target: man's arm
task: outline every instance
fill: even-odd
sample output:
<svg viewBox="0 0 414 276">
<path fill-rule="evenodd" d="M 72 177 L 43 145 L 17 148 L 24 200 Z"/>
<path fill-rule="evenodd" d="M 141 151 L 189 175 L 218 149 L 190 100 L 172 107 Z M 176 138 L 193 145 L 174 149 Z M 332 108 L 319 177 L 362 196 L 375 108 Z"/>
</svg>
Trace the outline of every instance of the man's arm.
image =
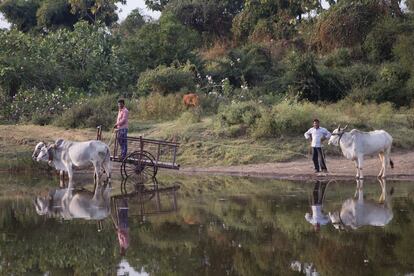
<svg viewBox="0 0 414 276">
<path fill-rule="evenodd" d="M 331 133 L 326 129 L 324 129 L 324 136 L 327 140 L 328 139 L 331 137 Z"/>
<path fill-rule="evenodd" d="M 304 134 L 305 138 L 308 139 L 312 136 L 311 135 L 312 128 L 310 129 L 306 132 Z"/>
</svg>

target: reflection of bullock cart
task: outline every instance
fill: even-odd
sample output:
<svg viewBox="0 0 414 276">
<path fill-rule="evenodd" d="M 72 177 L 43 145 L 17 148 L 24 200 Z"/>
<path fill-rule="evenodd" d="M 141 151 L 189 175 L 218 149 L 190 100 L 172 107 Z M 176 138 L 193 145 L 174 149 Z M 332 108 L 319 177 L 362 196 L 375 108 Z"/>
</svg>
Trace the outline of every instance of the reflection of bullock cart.
<svg viewBox="0 0 414 276">
<path fill-rule="evenodd" d="M 121 189 L 122 194 L 111 196 L 111 204 L 112 214 L 118 214 L 119 202 L 122 201 L 127 200 L 130 212 L 129 216 L 137 216 L 144 220 L 146 216 L 148 216 L 165 214 L 177 211 L 177 192 L 181 187 L 176 183 L 171 186 L 165 187 L 159 187 L 157 180 L 155 178 L 153 183 L 149 185 L 147 189 L 139 189 L 132 191 L 128 191 Z M 121 186 L 121 188 L 126 184 L 124 182 Z"/>
<path fill-rule="evenodd" d="M 136 137 L 127 137 L 128 152 L 126 158 L 122 159 L 120 155 L 121 151 L 118 139 L 118 133 L 115 132 L 114 144 L 112 148 L 111 161 L 121 163 L 120 171 L 123 179 L 134 184 L 143 184 L 149 180 L 153 180 L 155 177 L 159 168 L 168 169 L 173 169 L 178 170 L 180 166 L 176 162 L 177 151 L 180 143 L 142 138 L 142 136 Z M 97 140 L 102 140 L 102 130 L 100 125 L 97 130 Z"/>
</svg>

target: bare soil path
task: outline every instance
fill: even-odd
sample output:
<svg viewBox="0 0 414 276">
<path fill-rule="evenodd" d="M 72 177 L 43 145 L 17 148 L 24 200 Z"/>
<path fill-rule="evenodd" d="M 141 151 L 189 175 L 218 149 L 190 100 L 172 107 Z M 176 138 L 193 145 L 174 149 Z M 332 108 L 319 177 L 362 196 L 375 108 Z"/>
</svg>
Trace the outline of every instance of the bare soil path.
<svg viewBox="0 0 414 276">
<path fill-rule="evenodd" d="M 219 174 L 245 176 L 264 177 L 280 179 L 303 180 L 322 178 L 349 179 L 354 179 L 356 172 L 354 162 L 339 157 L 331 158 L 327 157 L 327 164 L 329 173 L 325 175 L 318 175 L 313 172 L 313 162 L 309 159 L 303 158 L 288 162 L 254 164 L 222 167 L 224 166 L 218 166 L 202 168 L 196 167 L 185 167 L 180 170 L 181 173 L 190 174 L 196 174 L 200 173 L 209 174 Z M 392 153 L 391 157 L 394 162 L 395 169 L 388 169 L 388 174 L 387 179 L 394 180 L 414 180 L 414 152 L 402 152 Z M 380 169 L 380 163 L 379 158 L 367 158 L 364 163 L 364 174 L 365 178 L 369 178 L 376 177 Z"/>
</svg>

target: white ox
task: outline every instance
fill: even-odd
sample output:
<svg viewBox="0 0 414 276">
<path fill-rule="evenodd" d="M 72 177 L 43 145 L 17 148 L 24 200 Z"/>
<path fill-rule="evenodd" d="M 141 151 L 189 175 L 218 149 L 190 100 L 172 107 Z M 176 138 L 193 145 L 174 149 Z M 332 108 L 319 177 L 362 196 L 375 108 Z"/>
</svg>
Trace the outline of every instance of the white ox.
<svg viewBox="0 0 414 276">
<path fill-rule="evenodd" d="M 107 217 L 110 213 L 110 188 L 105 188 L 102 186 L 96 186 L 95 193 L 85 190 L 76 191 L 68 189 L 58 189 L 51 191 L 47 197 L 37 197 L 34 201 L 36 212 L 40 215 L 47 215 L 62 218 L 68 220 L 75 218 L 79 218 L 89 220 L 101 220 Z M 67 196 L 67 192 L 71 194 L 71 196 Z"/>
<path fill-rule="evenodd" d="M 95 185 L 99 185 L 100 183 L 101 170 L 103 169 L 106 174 L 108 179 L 108 183 L 110 183 L 111 177 L 111 170 L 110 151 L 108 146 L 103 142 L 94 140 L 83 142 L 75 142 L 58 139 L 55 143 L 48 146 L 45 143 L 41 142 L 36 145 L 35 150 L 32 157 L 38 161 L 43 161 L 47 162 L 61 172 L 62 176 L 62 171 L 67 172 L 69 177 L 68 189 L 73 189 L 73 167 L 87 167 L 91 165 L 94 165 L 95 181 Z"/>
<path fill-rule="evenodd" d="M 355 161 L 357 171 L 356 178 L 363 178 L 363 172 L 362 174 L 364 156 L 378 154 L 382 165 L 380 172 L 378 177 L 386 178 L 386 168 L 389 163 L 393 169 L 393 163 L 390 157 L 391 148 L 393 139 L 385 130 L 377 130 L 368 132 L 364 132 L 354 129 L 349 132 L 345 132 L 346 127 L 342 129 L 338 125 L 338 128 L 334 130 L 328 143 L 336 146 L 340 146 L 344 156 L 349 160 Z"/>
<path fill-rule="evenodd" d="M 41 150 L 47 144 L 44 142 L 39 142 L 35 147 L 34 151 L 32 155 L 32 159 L 35 160 L 36 160 Z M 60 182 L 59 186 L 63 188 L 65 186 L 64 182 L 65 174 L 63 170 L 60 170 L 59 173 L 59 178 Z"/>
<path fill-rule="evenodd" d="M 355 229 L 365 225 L 376 226 L 385 226 L 392 220 L 393 214 L 391 204 L 391 196 L 393 193 L 392 187 L 389 193 L 387 193 L 385 179 L 378 179 L 381 187 L 381 194 L 378 202 L 374 200 L 368 199 L 369 200 L 364 199 L 363 188 L 363 180 L 357 180 L 357 186 L 355 196 L 355 198 L 349 198 L 343 202 L 340 212 L 329 213 L 330 220 L 336 229 L 343 230 L 349 227 Z"/>
</svg>

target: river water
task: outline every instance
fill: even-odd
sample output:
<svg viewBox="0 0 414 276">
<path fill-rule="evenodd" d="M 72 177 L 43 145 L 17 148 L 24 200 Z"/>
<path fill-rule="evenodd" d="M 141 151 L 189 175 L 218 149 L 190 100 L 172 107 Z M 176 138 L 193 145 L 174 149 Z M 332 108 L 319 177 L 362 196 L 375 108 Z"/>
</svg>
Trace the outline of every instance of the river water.
<svg viewBox="0 0 414 276">
<path fill-rule="evenodd" d="M 413 275 L 414 269 L 414 184 L 409 182 L 381 181 L 370 179 L 360 182 L 316 181 L 298 182 L 236 177 L 163 175 L 158 180 L 158 189 L 152 185 L 136 188 L 127 183 L 127 194 L 120 189 L 120 180 L 115 180 L 111 189 L 100 189 L 94 198 L 92 185 L 86 185 L 85 189 L 69 193 L 57 187 L 57 179 L 44 176 L 20 176 L 0 175 L 0 274 L 5 275 L 249 275 Z M 70 194 L 71 203 L 65 205 L 59 195 Z"/>
</svg>

